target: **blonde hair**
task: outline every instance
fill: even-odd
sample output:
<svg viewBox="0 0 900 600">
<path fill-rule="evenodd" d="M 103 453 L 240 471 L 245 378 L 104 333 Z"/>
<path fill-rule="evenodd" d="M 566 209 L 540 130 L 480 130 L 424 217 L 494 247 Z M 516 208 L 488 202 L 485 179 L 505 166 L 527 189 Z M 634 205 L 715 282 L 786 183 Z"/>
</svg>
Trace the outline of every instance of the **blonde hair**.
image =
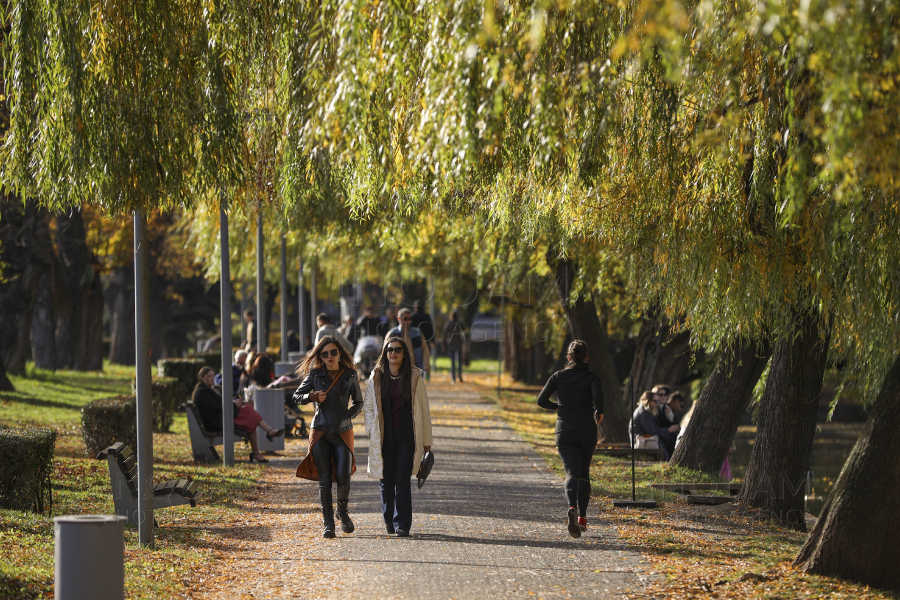
<svg viewBox="0 0 900 600">
<path fill-rule="evenodd" d="M 644 391 L 639 398 L 639 402 L 643 408 L 655 416 L 658 412 L 658 404 L 652 407 L 650 405 L 650 401 L 653 400 L 653 392 L 649 391 Z"/>
</svg>

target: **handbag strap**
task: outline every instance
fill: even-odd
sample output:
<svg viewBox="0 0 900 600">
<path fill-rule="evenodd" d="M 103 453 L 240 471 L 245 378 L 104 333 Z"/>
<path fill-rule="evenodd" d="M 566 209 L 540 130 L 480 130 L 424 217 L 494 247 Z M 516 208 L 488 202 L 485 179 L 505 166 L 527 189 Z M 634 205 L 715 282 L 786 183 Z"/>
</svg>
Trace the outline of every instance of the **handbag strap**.
<svg viewBox="0 0 900 600">
<path fill-rule="evenodd" d="M 326 395 L 341 377 L 345 369 L 346 368 L 342 368 L 338 375 L 332 382 L 325 392 Z"/>
</svg>

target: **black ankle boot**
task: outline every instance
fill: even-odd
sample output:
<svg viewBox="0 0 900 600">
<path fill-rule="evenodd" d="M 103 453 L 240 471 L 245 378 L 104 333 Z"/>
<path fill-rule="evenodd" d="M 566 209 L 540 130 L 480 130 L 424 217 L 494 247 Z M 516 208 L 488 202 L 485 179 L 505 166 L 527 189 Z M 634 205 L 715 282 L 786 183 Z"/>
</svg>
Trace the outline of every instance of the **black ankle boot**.
<svg viewBox="0 0 900 600">
<path fill-rule="evenodd" d="M 331 492 L 326 493 L 320 491 L 320 499 L 322 507 L 324 531 L 323 534 L 323 538 L 335 538 L 335 528 L 334 515 Z"/>
<path fill-rule="evenodd" d="M 337 515 L 341 522 L 341 528 L 344 533 L 353 533 L 355 527 L 348 513 L 348 500 L 337 500 Z"/>
</svg>

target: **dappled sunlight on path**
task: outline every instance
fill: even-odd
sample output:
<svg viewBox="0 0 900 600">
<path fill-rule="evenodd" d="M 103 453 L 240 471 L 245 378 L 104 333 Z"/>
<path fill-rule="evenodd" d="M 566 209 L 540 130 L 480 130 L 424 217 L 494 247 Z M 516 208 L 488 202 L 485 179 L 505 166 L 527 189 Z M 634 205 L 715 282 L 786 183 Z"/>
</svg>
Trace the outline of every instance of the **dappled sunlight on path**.
<svg viewBox="0 0 900 600">
<path fill-rule="evenodd" d="M 536 452 L 508 427 L 493 404 L 469 384 L 452 385 L 439 375 L 428 387 L 434 422 L 435 470 L 421 491 L 413 485 L 414 520 L 410 538 L 400 539 L 386 534 L 380 513 L 378 482 L 365 477 L 368 442 L 359 417 L 355 428 L 358 471 L 352 478 L 351 509 L 357 532 L 330 540 L 321 539 L 321 517 L 316 484 L 293 477 L 296 467 L 306 452 L 305 441 L 289 441 L 283 457 L 274 458 L 265 470 L 257 498 L 247 503 L 244 523 L 208 526 L 209 535 L 218 538 L 215 572 L 203 575 L 189 594 L 194 598 L 449 598 L 528 597 L 540 598 L 611 597 L 640 590 L 653 575 L 639 554 L 625 548 L 613 531 L 594 518 L 586 535 L 576 540 L 567 535 L 563 521 L 565 504 L 561 482 Z"/>
</svg>

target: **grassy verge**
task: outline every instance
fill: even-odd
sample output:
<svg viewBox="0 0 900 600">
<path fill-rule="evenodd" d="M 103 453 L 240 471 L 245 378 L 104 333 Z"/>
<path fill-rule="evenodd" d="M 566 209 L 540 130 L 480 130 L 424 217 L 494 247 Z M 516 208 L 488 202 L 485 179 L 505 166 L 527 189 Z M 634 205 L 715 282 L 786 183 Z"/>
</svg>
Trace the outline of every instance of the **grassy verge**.
<svg viewBox="0 0 900 600">
<path fill-rule="evenodd" d="M 54 556 L 54 536 L 52 516 L 72 514 L 114 514 L 114 508 L 106 462 L 83 456 L 80 426 L 80 407 L 91 400 L 111 395 L 130 393 L 133 368 L 107 367 L 104 373 L 50 372 L 36 370 L 23 377 L 12 378 L 17 392 L 0 393 L 0 428 L 48 426 L 59 431 L 53 475 L 53 514 L 38 515 L 0 509 L 0 598 L 48 598 L 53 596 Z M 199 481 L 203 496 L 197 509 L 183 506 L 156 511 L 157 527 L 154 550 L 139 547 L 135 528 L 126 528 L 126 595 L 130 598 L 182 598 L 185 582 L 193 579 L 208 568 L 221 541 L 215 533 L 224 525 L 241 521 L 239 503 L 254 494 L 261 467 L 244 464 L 228 470 L 193 464 L 185 415 L 177 414 L 172 433 L 154 434 L 155 480 L 189 478 Z"/>
<path fill-rule="evenodd" d="M 631 496 L 631 465 L 629 460 L 596 456 L 591 475 L 595 514 L 615 528 L 625 542 L 642 553 L 664 577 L 651 584 L 644 594 L 664 598 L 850 598 L 898 598 L 892 594 L 850 582 L 805 574 L 790 567 L 807 535 L 782 528 L 749 514 L 738 513 L 731 505 L 700 507 L 689 505 L 675 494 L 648 488 L 651 483 L 705 482 L 714 480 L 710 475 L 669 467 L 662 463 L 638 463 L 636 471 L 637 498 L 657 499 L 659 508 L 654 510 L 615 509 L 611 499 Z M 541 409 L 535 404 L 536 390 L 513 391 L 505 387 L 498 400 L 505 420 L 536 449 L 559 475 L 563 477 L 563 469 L 554 445 L 555 414 Z M 471 380 L 482 387 L 486 398 L 497 399 L 495 379 L 474 375 Z M 504 379 L 504 386 L 514 385 Z"/>
<path fill-rule="evenodd" d="M 470 373 L 492 373 L 496 374 L 499 362 L 495 359 L 472 359 L 469 365 L 463 367 L 463 377 Z M 439 372 L 449 372 L 451 365 L 450 358 L 445 356 L 438 356 L 436 360 L 436 367 Z"/>
</svg>

